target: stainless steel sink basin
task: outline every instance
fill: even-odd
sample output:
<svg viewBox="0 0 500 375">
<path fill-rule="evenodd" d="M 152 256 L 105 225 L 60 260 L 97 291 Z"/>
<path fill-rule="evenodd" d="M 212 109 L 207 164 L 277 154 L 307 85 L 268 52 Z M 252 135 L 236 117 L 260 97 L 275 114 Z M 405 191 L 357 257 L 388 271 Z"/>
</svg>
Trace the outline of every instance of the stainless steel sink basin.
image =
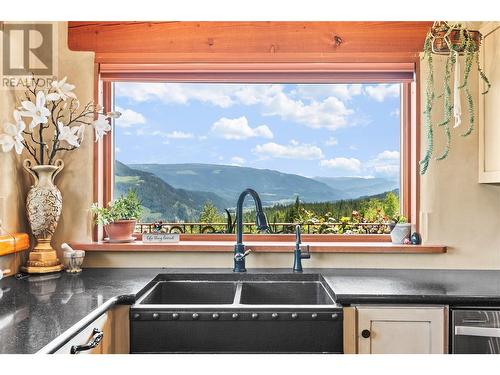
<svg viewBox="0 0 500 375">
<path fill-rule="evenodd" d="M 328 293 L 322 283 L 318 281 L 312 281 L 310 282 L 246 282 L 242 284 L 240 303 L 244 305 L 248 304 L 253 305 L 331 305 L 335 303 L 332 298 Z"/>
<path fill-rule="evenodd" d="M 233 304 L 236 290 L 236 282 L 204 281 L 162 281 L 157 283 L 155 287 L 146 296 L 140 303 L 147 305 L 169 304 L 182 305 L 189 304 L 201 305 L 228 304 Z"/>
</svg>

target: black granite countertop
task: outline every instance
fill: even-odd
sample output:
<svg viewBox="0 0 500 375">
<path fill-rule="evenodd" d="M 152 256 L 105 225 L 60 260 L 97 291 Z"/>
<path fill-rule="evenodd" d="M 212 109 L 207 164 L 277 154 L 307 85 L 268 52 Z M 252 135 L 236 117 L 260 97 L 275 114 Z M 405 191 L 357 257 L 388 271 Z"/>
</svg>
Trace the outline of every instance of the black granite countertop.
<svg viewBox="0 0 500 375">
<path fill-rule="evenodd" d="M 115 303 L 132 303 L 143 292 L 148 289 L 149 285 L 157 275 L 172 273 L 231 273 L 231 269 L 132 269 L 128 268 L 116 269 L 101 269 L 86 269 L 79 275 L 72 275 L 64 273 L 31 277 L 19 280 L 12 277 L 0 280 L 0 353 L 34 353 L 50 346 L 49 344 L 62 335 L 69 335 L 80 327 L 89 316 L 104 311 Z M 306 269 L 305 273 L 319 273 L 323 275 L 335 293 L 337 302 L 344 305 L 359 303 L 399 303 L 448 304 L 452 306 L 500 306 L 500 271 L 436 270 L 342 269 Z M 290 273 L 289 269 L 251 269 L 248 273 Z"/>
</svg>

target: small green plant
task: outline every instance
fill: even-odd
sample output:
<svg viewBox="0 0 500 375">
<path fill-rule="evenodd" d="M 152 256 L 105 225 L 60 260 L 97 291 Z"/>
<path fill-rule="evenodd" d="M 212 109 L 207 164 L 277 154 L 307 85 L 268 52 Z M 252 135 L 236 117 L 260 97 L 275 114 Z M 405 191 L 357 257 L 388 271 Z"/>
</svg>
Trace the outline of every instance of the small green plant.
<svg viewBox="0 0 500 375">
<path fill-rule="evenodd" d="M 95 218 L 95 222 L 100 225 L 106 225 L 119 220 L 140 220 L 143 210 L 140 200 L 138 198 L 137 193 L 133 190 L 129 190 L 127 194 L 120 197 L 108 204 L 108 207 L 99 207 L 97 203 L 94 203 L 91 207 L 91 211 Z"/>
<path fill-rule="evenodd" d="M 392 218 L 392 222 L 395 224 L 400 224 L 407 223 L 408 221 L 406 217 L 402 215 L 396 215 Z"/>
</svg>

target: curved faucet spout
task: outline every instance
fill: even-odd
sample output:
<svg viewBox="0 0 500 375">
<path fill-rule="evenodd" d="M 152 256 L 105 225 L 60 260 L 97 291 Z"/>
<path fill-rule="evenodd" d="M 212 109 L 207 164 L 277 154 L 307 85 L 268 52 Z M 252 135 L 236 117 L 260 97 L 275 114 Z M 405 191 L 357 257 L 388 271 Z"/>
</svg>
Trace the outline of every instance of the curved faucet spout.
<svg viewBox="0 0 500 375">
<path fill-rule="evenodd" d="M 238 199 L 236 210 L 236 214 L 237 226 L 236 230 L 237 236 L 237 244 L 242 244 L 243 230 L 243 205 L 245 198 L 249 195 L 252 197 L 255 203 L 256 211 L 256 223 L 258 231 L 263 231 L 269 229 L 267 221 L 267 217 L 263 211 L 261 199 L 256 191 L 250 188 L 246 188 L 240 195 Z"/>
<path fill-rule="evenodd" d="M 261 200 L 257 192 L 253 189 L 247 188 L 240 195 L 237 202 L 236 213 L 236 228 L 237 240 L 234 249 L 234 265 L 233 272 L 246 272 L 244 254 L 246 255 L 245 251 L 245 247 L 243 244 L 243 204 L 246 196 L 250 195 L 254 199 L 256 210 L 256 221 L 257 229 L 260 231 L 268 230 L 269 228 L 266 216 L 263 210 Z"/>
</svg>

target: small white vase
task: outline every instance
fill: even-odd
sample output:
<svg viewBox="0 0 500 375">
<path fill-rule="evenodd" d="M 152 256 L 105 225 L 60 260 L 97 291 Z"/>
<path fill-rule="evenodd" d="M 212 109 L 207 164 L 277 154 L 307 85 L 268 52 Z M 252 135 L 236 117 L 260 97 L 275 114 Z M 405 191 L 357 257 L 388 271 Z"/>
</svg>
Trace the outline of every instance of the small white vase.
<svg viewBox="0 0 500 375">
<path fill-rule="evenodd" d="M 411 230 L 411 223 L 397 223 L 391 233 L 390 232 L 391 238 L 391 240 L 393 244 L 403 244 L 405 239 L 410 237 Z"/>
</svg>

